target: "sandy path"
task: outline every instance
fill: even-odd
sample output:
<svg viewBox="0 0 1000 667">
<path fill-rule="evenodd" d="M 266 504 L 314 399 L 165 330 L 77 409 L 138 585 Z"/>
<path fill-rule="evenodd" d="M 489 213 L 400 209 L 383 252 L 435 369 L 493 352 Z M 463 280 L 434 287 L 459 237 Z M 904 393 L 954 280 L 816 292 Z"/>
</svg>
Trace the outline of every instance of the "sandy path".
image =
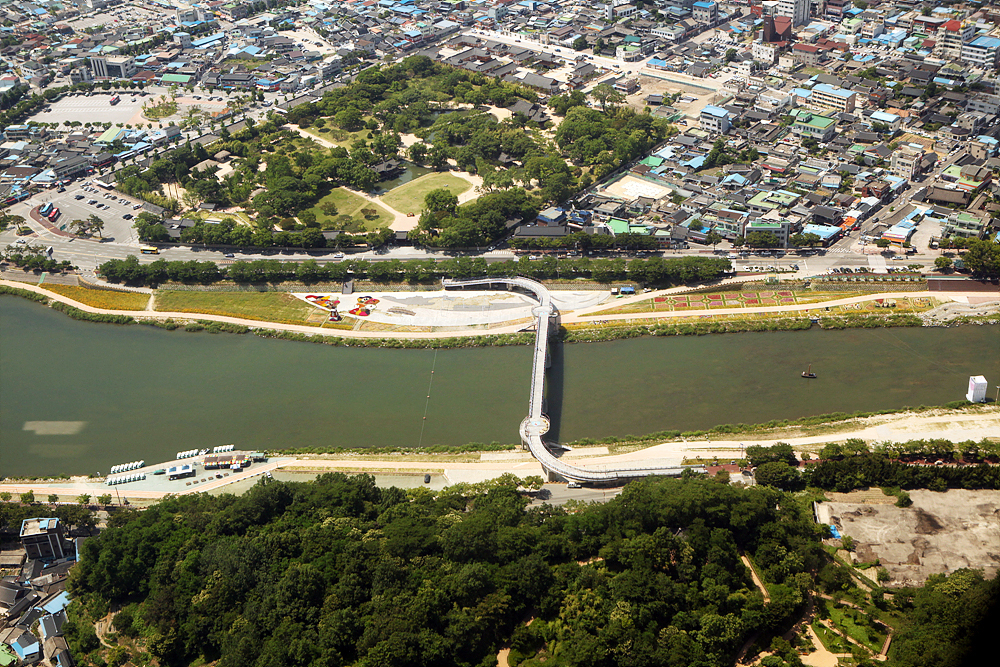
<svg viewBox="0 0 1000 667">
<path fill-rule="evenodd" d="M 803 663 L 812 667 L 837 667 L 839 656 L 827 650 L 811 626 L 807 626 L 807 631 L 816 651 L 802 657 Z M 840 654 L 848 657 L 850 654 Z"/>
<path fill-rule="evenodd" d="M 770 593 L 759 578 L 749 559 L 745 554 L 741 554 L 740 558 L 750 573 L 753 581 L 756 586 L 762 593 L 764 599 L 764 603 L 767 604 L 770 602 Z"/>
</svg>

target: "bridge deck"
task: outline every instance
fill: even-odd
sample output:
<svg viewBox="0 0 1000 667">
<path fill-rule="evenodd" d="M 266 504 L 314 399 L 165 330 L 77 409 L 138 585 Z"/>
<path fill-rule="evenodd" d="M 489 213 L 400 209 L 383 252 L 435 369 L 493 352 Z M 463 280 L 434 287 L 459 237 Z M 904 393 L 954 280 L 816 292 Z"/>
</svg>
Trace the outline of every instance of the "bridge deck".
<svg viewBox="0 0 1000 667">
<path fill-rule="evenodd" d="M 541 283 L 527 278 L 518 277 L 514 278 L 492 278 L 444 281 L 444 288 L 502 284 L 511 287 L 519 287 L 532 293 L 540 304 L 532 311 L 536 318 L 536 337 L 534 347 L 529 402 L 529 413 L 521 425 L 521 437 L 531 453 L 541 464 L 546 471 L 572 481 L 605 483 L 649 475 L 678 475 L 686 468 L 676 467 L 636 467 L 601 470 L 581 468 L 562 461 L 551 453 L 544 443 L 541 436 L 548 430 L 548 418 L 542 414 L 546 357 L 551 319 L 556 313 L 549 291 Z"/>
</svg>

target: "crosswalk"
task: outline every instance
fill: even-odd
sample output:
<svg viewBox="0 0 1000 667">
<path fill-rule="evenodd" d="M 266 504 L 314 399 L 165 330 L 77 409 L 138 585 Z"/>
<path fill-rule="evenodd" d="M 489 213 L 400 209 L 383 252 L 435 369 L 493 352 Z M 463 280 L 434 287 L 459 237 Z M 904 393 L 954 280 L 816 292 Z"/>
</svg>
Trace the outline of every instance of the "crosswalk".
<svg viewBox="0 0 1000 667">
<path fill-rule="evenodd" d="M 828 248 L 825 253 L 857 254 L 855 250 L 848 248 L 835 247 L 833 248 Z"/>
</svg>

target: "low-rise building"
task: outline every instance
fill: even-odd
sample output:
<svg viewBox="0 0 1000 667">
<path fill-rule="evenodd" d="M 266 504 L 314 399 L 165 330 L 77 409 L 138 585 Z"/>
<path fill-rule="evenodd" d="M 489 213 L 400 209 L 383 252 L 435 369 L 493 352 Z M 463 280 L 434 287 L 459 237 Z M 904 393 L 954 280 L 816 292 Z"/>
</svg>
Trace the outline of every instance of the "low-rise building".
<svg viewBox="0 0 1000 667">
<path fill-rule="evenodd" d="M 744 226 L 744 237 L 754 232 L 760 232 L 769 233 L 777 238 L 780 247 L 784 248 L 788 246 L 788 243 L 791 223 L 787 220 L 775 221 L 751 220 Z"/>
<path fill-rule="evenodd" d="M 23 520 L 20 533 L 21 544 L 30 560 L 47 560 L 63 558 L 66 556 L 62 523 L 58 518 L 32 518 Z"/>
<path fill-rule="evenodd" d="M 809 137 L 821 142 L 829 142 L 836 134 L 836 127 L 837 121 L 833 118 L 807 112 L 799 114 L 796 118 L 792 128 L 793 132 L 803 138 Z"/>
<path fill-rule="evenodd" d="M 718 6 L 715 2 L 702 0 L 693 3 L 691 7 L 692 11 L 692 17 L 695 21 L 712 26 L 718 21 Z"/>
<path fill-rule="evenodd" d="M 138 73 L 138 68 L 133 57 L 129 56 L 91 56 L 89 60 L 94 77 L 101 79 L 128 79 Z"/>
<path fill-rule="evenodd" d="M 987 35 L 982 35 L 962 45 L 961 61 L 974 67 L 988 71 L 995 70 L 1000 62 L 1000 38 Z"/>
<path fill-rule="evenodd" d="M 808 99 L 810 103 L 817 106 L 833 109 L 840 112 L 847 113 L 853 112 L 856 106 L 856 102 L 857 94 L 853 91 L 845 89 L 825 83 L 815 84 Z"/>
<path fill-rule="evenodd" d="M 699 118 L 699 123 L 702 130 L 718 134 L 726 134 L 730 128 L 730 118 L 729 113 L 726 109 L 712 105 L 708 105 L 702 109 Z"/>
</svg>

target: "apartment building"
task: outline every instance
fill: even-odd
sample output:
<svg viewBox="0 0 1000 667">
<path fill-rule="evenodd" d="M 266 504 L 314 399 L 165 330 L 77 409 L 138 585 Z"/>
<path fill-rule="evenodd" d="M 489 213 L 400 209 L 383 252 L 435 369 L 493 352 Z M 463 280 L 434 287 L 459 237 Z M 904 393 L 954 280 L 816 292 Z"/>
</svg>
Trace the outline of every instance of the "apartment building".
<svg viewBox="0 0 1000 667">
<path fill-rule="evenodd" d="M 939 58 L 957 60 L 961 59 L 964 45 L 972 41 L 975 33 L 975 26 L 971 23 L 965 24 L 956 20 L 949 20 L 942 23 L 935 33 L 936 40 L 933 55 Z"/>
<path fill-rule="evenodd" d="M 813 87 L 809 99 L 810 103 L 816 106 L 833 109 L 842 112 L 849 113 L 853 112 L 856 106 L 856 102 L 857 94 L 853 91 L 841 88 L 828 84 L 820 83 Z"/>
<path fill-rule="evenodd" d="M 811 4 L 810 0 L 778 0 L 777 9 L 777 14 L 783 16 L 791 17 L 793 26 L 797 26 L 802 25 L 808 22 Z"/>
<path fill-rule="evenodd" d="M 1000 96 L 982 93 L 974 95 L 967 100 L 966 107 L 966 111 L 973 111 L 992 116 L 1000 114 Z"/>
<path fill-rule="evenodd" d="M 712 26 L 718 21 L 718 6 L 715 2 L 707 1 L 698 1 L 693 3 L 692 8 L 692 16 L 695 21 Z"/>
<path fill-rule="evenodd" d="M 924 156 L 923 148 L 917 145 L 908 144 L 904 144 L 892 153 L 890 161 L 890 171 L 894 175 L 911 181 L 919 172 Z"/>
<path fill-rule="evenodd" d="M 702 109 L 699 119 L 700 129 L 717 134 L 726 134 L 730 127 L 730 123 L 729 112 L 725 109 L 712 105 L 708 105 Z"/>
<path fill-rule="evenodd" d="M 769 66 L 774 64 L 777 60 L 778 49 L 773 45 L 762 41 L 755 41 L 751 47 L 751 53 L 755 61 L 763 63 Z"/>
</svg>

